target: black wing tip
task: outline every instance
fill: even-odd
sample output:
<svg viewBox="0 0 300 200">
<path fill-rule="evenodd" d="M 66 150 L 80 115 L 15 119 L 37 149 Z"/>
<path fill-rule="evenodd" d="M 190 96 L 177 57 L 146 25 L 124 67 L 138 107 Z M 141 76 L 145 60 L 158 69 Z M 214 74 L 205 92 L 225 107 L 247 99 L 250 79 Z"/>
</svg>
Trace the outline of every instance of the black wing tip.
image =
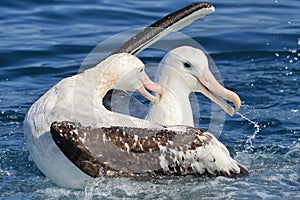
<svg viewBox="0 0 300 200">
<path fill-rule="evenodd" d="M 231 169 L 230 168 L 229 173 L 225 171 L 220 174 L 224 175 L 225 177 L 232 178 L 236 178 L 250 175 L 250 174 L 247 168 L 241 164 L 237 162 L 236 163 L 238 166 L 240 170 L 239 171 L 238 173 L 236 170 Z"/>
<path fill-rule="evenodd" d="M 179 21 L 194 13 L 203 9 L 205 9 L 214 8 L 214 7 L 211 3 L 207 2 L 199 2 L 197 3 L 193 3 L 189 5 L 171 13 L 158 20 L 151 24 L 143 30 L 130 39 L 113 52 L 112 54 L 127 52 L 135 55 L 136 54 L 150 42 L 150 41 L 155 39 L 154 37 L 158 35 L 162 30 L 166 30 L 167 29 Z M 192 21 L 196 20 L 198 18 L 194 18 Z"/>
<path fill-rule="evenodd" d="M 250 173 L 248 169 L 246 167 L 239 163 L 237 163 L 237 164 L 240 169 L 239 177 L 240 176 L 246 176 L 250 175 Z"/>
<path fill-rule="evenodd" d="M 192 3 L 192 4 L 188 6 L 197 6 L 205 8 L 210 8 L 214 6 L 210 3 L 208 2 L 194 2 L 196 3 Z"/>
<path fill-rule="evenodd" d="M 197 3 L 193 3 L 183 8 L 178 10 L 179 11 L 174 11 L 176 12 L 169 14 L 171 15 L 177 13 L 183 13 L 181 12 L 185 13 L 186 12 L 190 14 L 197 11 L 204 9 L 214 8 L 214 7 L 211 3 L 207 2 L 199 2 Z"/>
</svg>

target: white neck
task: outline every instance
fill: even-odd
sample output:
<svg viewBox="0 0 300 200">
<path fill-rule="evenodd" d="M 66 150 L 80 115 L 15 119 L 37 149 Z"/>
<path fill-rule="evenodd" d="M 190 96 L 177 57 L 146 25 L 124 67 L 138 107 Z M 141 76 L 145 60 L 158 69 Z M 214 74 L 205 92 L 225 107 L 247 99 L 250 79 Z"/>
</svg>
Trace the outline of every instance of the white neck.
<svg viewBox="0 0 300 200">
<path fill-rule="evenodd" d="M 183 78 L 179 75 L 174 70 L 165 68 L 161 73 L 159 79 L 159 84 L 164 87 L 164 93 L 162 98 L 158 105 L 152 105 L 149 111 L 147 118 L 148 120 L 159 123 L 163 125 L 179 125 L 194 126 L 193 115 L 191 105 L 189 99 L 189 95 L 191 92 L 188 86 Z"/>
<path fill-rule="evenodd" d="M 117 75 L 115 73 L 114 67 L 111 66 L 107 67 L 106 60 L 105 60 L 94 67 L 87 70 L 76 76 L 76 87 L 81 94 L 79 95 L 80 97 L 85 99 L 90 100 L 90 104 L 94 104 L 94 107 L 102 107 L 102 100 L 107 92 L 114 87 L 114 85 L 117 79 Z M 78 103 L 80 104 L 81 99 Z M 75 88 L 75 92 L 76 94 L 76 90 Z"/>
<path fill-rule="evenodd" d="M 72 103 L 77 103 L 78 110 L 81 110 L 81 107 L 85 109 L 81 111 L 84 117 L 84 118 L 80 118 L 80 122 L 86 122 L 85 118 L 90 119 L 94 115 L 97 122 L 97 126 L 105 127 L 106 126 L 121 126 L 144 127 L 155 127 L 154 123 L 148 121 L 136 118 L 122 114 L 110 111 L 105 108 L 102 102 L 103 98 L 110 89 L 113 89 L 115 84 L 118 77 L 113 71 L 117 71 L 113 67 L 108 68 L 104 68 L 98 65 L 97 67 L 89 69 L 77 76 L 79 97 L 76 101 L 74 99 Z M 92 123 L 89 120 L 86 124 Z M 88 115 L 90 117 L 85 117 Z"/>
</svg>

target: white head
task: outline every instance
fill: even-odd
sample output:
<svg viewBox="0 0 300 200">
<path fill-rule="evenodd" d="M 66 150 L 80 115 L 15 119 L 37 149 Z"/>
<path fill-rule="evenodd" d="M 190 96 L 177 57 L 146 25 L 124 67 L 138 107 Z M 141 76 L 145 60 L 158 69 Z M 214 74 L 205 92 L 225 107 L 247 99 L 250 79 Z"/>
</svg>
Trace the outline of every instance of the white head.
<svg viewBox="0 0 300 200">
<path fill-rule="evenodd" d="M 146 98 L 155 103 L 158 103 L 159 99 L 148 92 L 146 89 L 148 89 L 159 94 L 161 96 L 163 92 L 163 88 L 159 85 L 151 81 L 145 72 L 145 67 L 141 60 L 135 56 L 127 53 L 121 53 L 119 54 L 111 55 L 102 62 L 102 66 L 107 67 L 103 72 L 107 82 L 108 88 L 106 89 L 111 89 L 111 88 L 115 89 L 133 91 L 137 91 Z"/>
<path fill-rule="evenodd" d="M 235 93 L 223 87 L 214 77 L 210 70 L 209 70 L 207 57 L 205 55 L 201 50 L 188 46 L 181 46 L 171 51 L 165 56 L 160 65 L 162 65 L 162 70 L 172 70 L 172 72 L 176 72 L 180 78 L 183 78 L 191 92 L 201 92 L 210 99 L 217 104 L 229 114 L 233 116 L 234 109 L 223 100 L 232 101 L 235 105 L 237 111 L 240 107 L 241 102 L 239 96 Z M 163 73 L 168 75 L 168 72 Z"/>
</svg>

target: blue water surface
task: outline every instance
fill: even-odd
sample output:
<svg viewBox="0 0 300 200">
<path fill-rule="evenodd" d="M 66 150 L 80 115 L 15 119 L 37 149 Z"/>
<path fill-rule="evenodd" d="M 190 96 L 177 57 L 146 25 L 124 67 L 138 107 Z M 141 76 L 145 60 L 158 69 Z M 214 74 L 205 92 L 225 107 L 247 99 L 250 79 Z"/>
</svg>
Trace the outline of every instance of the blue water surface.
<svg viewBox="0 0 300 200">
<path fill-rule="evenodd" d="M 235 179 L 222 177 L 210 178 L 185 177 L 169 180 L 138 182 L 126 179 L 101 179 L 96 183 L 87 186 L 86 190 L 75 190 L 58 187 L 43 175 L 30 158 L 24 138 L 22 124 L 26 113 L 33 103 L 59 80 L 77 73 L 83 61 L 96 46 L 107 39 L 122 32 L 147 26 L 163 16 L 194 2 L 189 0 L 185 1 L 150 0 L 146 1 L 129 0 L 119 1 L 92 1 L 44 1 L 29 0 L 25 1 L 0 1 L 0 8 L 0 171 L 0 199 L 174 199 L 300 199 L 300 43 L 300 5 L 297 0 L 225 1 L 210 1 L 216 8 L 216 12 L 180 31 L 198 41 L 212 57 L 221 75 L 225 86 L 238 93 L 243 103 L 240 113 L 253 121 L 250 122 L 238 115 L 227 117 L 219 140 L 227 146 L 232 156 L 250 169 L 251 175 Z M 207 99 L 198 94 L 201 112 L 199 123 L 201 127 L 208 128 L 211 104 Z M 159 62 L 163 55 L 152 50 L 141 54 L 140 58 L 146 63 Z M 146 70 L 153 76 L 156 69 L 153 67 Z"/>
</svg>

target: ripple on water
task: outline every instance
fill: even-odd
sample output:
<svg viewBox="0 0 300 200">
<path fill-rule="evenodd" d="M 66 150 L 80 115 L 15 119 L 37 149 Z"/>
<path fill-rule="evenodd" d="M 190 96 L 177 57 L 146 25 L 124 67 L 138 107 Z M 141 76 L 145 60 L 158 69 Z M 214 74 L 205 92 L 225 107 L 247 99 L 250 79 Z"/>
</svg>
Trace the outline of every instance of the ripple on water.
<svg viewBox="0 0 300 200">
<path fill-rule="evenodd" d="M 276 1 L 244 1 L 238 3 L 234 0 L 215 2 L 216 12 L 182 31 L 197 40 L 211 55 L 221 74 L 226 87 L 238 93 L 245 105 L 240 112 L 252 121 L 258 123 L 260 130 L 256 129 L 255 125 L 237 116 L 227 117 L 220 139 L 228 148 L 232 156 L 250 169 L 251 175 L 235 179 L 221 177 L 205 179 L 191 176 L 153 181 L 139 181 L 124 179 L 99 179 L 96 183 L 88 185 L 85 191 L 62 188 L 55 185 L 42 174 L 30 159 L 23 137 L 22 124 L 25 114 L 34 101 L 58 81 L 77 72 L 85 57 L 97 44 L 118 33 L 135 28 L 144 27 L 165 14 L 188 4 L 184 2 L 175 5 L 172 1 L 151 1 L 147 3 L 140 1 L 72 1 L 1 1 L 0 23 L 1 27 L 0 35 L 3 39 L 0 44 L 1 75 L 0 79 L 0 198 L 11 199 L 179 199 L 300 199 L 299 185 L 300 169 L 299 89 L 300 72 L 299 31 L 299 5 L 294 0 Z M 206 98 L 202 98 L 201 105 L 200 127 L 210 123 L 210 111 L 211 105 Z M 158 63 L 163 55 L 151 50 L 142 55 L 148 63 Z M 155 74 L 156 67 L 148 68 L 151 74 Z"/>
</svg>

